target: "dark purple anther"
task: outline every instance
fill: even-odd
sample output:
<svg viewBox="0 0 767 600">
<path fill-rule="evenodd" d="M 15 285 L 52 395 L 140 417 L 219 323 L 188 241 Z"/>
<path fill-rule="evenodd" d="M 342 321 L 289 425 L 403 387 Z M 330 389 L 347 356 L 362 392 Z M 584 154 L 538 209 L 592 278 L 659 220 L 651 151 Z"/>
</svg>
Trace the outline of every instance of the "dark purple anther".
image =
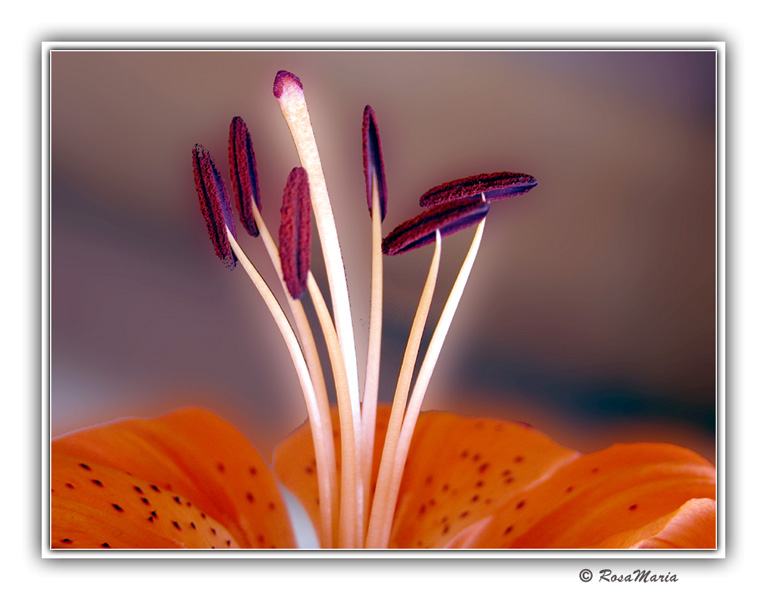
<svg viewBox="0 0 767 600">
<path fill-rule="evenodd" d="M 276 75 L 273 86 L 273 93 L 276 98 L 280 98 L 287 87 L 296 86 L 301 90 L 303 90 L 303 86 L 299 78 L 292 73 L 281 69 Z"/>
<path fill-rule="evenodd" d="M 201 212 L 206 222 L 209 235 L 217 255 L 231 271 L 235 268 L 237 261 L 228 239 L 227 228 L 236 237 L 227 191 L 210 155 L 201 145 L 197 144 L 193 151 L 193 164 L 194 174 Z"/>
<path fill-rule="evenodd" d="M 488 213 L 490 205 L 480 198 L 474 198 L 454 200 L 429 208 L 418 216 L 405 222 L 393 230 L 383 241 L 383 252 L 387 255 L 395 255 L 421 247 L 434 241 L 438 229 L 443 237 L 461 230 L 481 221 Z"/>
<path fill-rule="evenodd" d="M 444 183 L 429 190 L 420 198 L 420 205 L 424 207 L 432 206 L 453 200 L 465 198 L 479 198 L 483 192 L 488 202 L 522 194 L 536 186 L 538 182 L 534 177 L 521 173 L 499 172 L 481 174 Z"/>
<path fill-rule="evenodd" d="M 241 117 L 234 117 L 230 125 L 229 148 L 229 169 L 236 206 L 240 215 L 241 222 L 251 236 L 257 237 L 259 233 L 256 223 L 254 219 L 251 199 L 255 202 L 258 210 L 261 211 L 260 195 L 258 182 L 257 165 L 254 153 L 250 134 L 246 125 Z"/>
<path fill-rule="evenodd" d="M 377 121 L 375 113 L 369 105 L 364 108 L 362 129 L 363 149 L 363 165 L 366 187 L 367 202 L 371 216 L 373 211 L 372 197 L 373 187 L 373 176 L 376 180 L 378 189 L 381 220 L 386 216 L 387 208 L 387 192 L 383 158 Z"/>
<path fill-rule="evenodd" d="M 279 230 L 279 251 L 284 281 L 289 292 L 294 299 L 300 298 L 307 286 L 307 280 L 311 250 L 311 200 L 307 172 L 301 167 L 296 167 L 291 172 L 284 190 L 283 203 L 281 210 L 281 222 Z"/>
</svg>

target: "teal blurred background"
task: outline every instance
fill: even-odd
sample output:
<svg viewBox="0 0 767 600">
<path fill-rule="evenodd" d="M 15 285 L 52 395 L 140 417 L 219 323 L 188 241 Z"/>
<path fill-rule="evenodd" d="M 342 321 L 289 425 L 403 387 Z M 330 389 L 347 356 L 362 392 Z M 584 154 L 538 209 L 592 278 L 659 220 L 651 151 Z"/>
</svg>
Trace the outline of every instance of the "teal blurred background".
<svg viewBox="0 0 767 600">
<path fill-rule="evenodd" d="M 714 459 L 716 416 L 716 53 L 709 51 L 314 52 L 54 51 L 51 60 L 51 420 L 53 435 L 116 417 L 155 414 L 181 404 L 204 404 L 239 425 L 265 451 L 305 418 L 300 390 L 279 334 L 241 267 L 230 273 L 215 257 L 199 212 L 190 164 L 194 143 L 205 144 L 226 174 L 228 125 L 232 117 L 240 114 L 250 126 L 258 161 L 265 218 L 276 235 L 283 185 L 298 158 L 272 92 L 273 75 L 282 68 L 297 74 L 304 84 L 346 261 L 360 360 L 365 358 L 369 294 L 369 227 L 360 150 L 363 107 L 373 105 L 380 125 L 389 191 L 389 210 L 383 233 L 419 213 L 418 197 L 435 184 L 477 173 L 507 170 L 534 174 L 541 184 L 529 194 L 493 205 L 479 256 L 424 406 L 528 421 L 562 443 L 587 452 L 616 441 L 661 440 L 685 444 Z M 385 260 L 385 314 L 382 401 L 391 398 L 404 345 L 431 254 L 427 249 Z M 470 232 L 447 238 L 435 307 L 443 304 L 469 243 Z M 260 243 L 239 231 L 247 252 L 272 283 L 276 283 Z M 321 255 L 315 238 L 314 271 L 322 282 Z"/>
</svg>

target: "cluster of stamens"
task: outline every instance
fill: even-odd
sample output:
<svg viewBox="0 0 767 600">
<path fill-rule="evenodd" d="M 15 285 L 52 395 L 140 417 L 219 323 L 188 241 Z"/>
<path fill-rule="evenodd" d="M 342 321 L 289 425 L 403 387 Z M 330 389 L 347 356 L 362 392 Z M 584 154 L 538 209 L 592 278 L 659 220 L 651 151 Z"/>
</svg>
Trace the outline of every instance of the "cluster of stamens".
<svg viewBox="0 0 767 600">
<path fill-rule="evenodd" d="M 396 228 L 383 240 L 380 227 L 387 210 L 387 191 L 381 142 L 376 115 L 368 105 L 363 112 L 363 167 L 368 206 L 372 221 L 372 272 L 369 340 L 364 385 L 360 388 L 346 276 L 331 207 L 301 83 L 296 76 L 283 70 L 277 74 L 273 90 L 292 135 L 302 165 L 291 171 L 284 192 L 278 243 L 273 240 L 262 218 L 256 161 L 250 135 L 242 118 L 235 117 L 230 126 L 229 159 L 231 184 L 241 221 L 249 235 L 262 237 L 271 260 L 282 281 L 284 299 L 281 304 L 238 243 L 227 190 L 209 153 L 198 144 L 193 151 L 193 166 L 201 210 L 217 255 L 231 270 L 240 262 L 267 305 L 288 347 L 304 396 L 314 444 L 320 500 L 320 526 L 318 534 L 322 547 L 361 548 L 387 548 L 406 458 L 425 392 L 478 250 L 491 201 L 527 192 L 538 183 L 529 175 L 507 172 L 477 175 L 443 184 L 426 192 L 419 202 L 427 210 Z M 380 363 L 382 315 L 382 256 L 399 254 L 434 242 L 434 254 L 411 329 L 396 386 L 378 474 L 372 495 L 373 452 Z M 437 278 L 443 236 L 477 224 L 472 243 L 444 307 L 411 390 L 418 353 Z M 315 338 L 301 301 L 307 290 L 314 307 L 329 356 L 338 407 L 341 438 L 340 474 L 337 470 L 327 389 Z M 330 290 L 332 315 L 309 267 L 313 212 L 320 241 Z"/>
</svg>

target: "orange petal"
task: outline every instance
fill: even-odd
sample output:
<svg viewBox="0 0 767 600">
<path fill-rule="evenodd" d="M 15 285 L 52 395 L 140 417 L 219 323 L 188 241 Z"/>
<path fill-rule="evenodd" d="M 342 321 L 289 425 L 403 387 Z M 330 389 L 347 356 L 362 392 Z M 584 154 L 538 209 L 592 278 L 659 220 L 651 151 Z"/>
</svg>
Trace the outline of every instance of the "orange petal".
<svg viewBox="0 0 767 600">
<path fill-rule="evenodd" d="M 52 456 L 52 533 L 51 544 L 53 548 L 219 548 L 238 547 L 234 537 L 221 523 L 203 512 L 184 496 L 167 492 L 148 482 L 121 471 L 54 452 Z"/>
<path fill-rule="evenodd" d="M 640 443 L 613 446 L 605 450 L 583 456 L 551 473 L 528 489 L 521 490 L 511 497 L 475 541 L 476 547 L 551 548 L 587 548 L 604 547 L 608 540 L 621 533 L 642 528 L 676 510 L 691 498 L 715 498 L 715 469 L 709 462 L 688 450 L 673 445 Z M 689 534 L 696 538 L 697 532 Z"/>
<path fill-rule="evenodd" d="M 618 534 L 607 539 L 599 546 L 605 548 L 666 549 L 716 549 L 716 502 L 708 498 L 690 500 L 677 510 L 639 529 Z"/>
<path fill-rule="evenodd" d="M 317 473 L 312 434 L 308 422 L 305 422 L 277 446 L 274 453 L 273 462 L 275 472 L 281 483 L 302 503 L 316 530 L 319 530 L 319 499 Z M 372 478 L 375 482 L 382 452 L 390 410 L 390 406 L 380 405 L 377 409 L 377 414 L 373 455 Z M 341 455 L 339 417 L 338 410 L 334 406 L 331 410 L 331 419 L 337 460 L 336 469 L 340 472 L 340 459 Z"/>
<path fill-rule="evenodd" d="M 503 503 L 507 495 L 525 486 L 553 468 L 575 458 L 578 454 L 560 446 L 527 425 L 488 419 L 472 419 L 441 412 L 424 412 L 419 417 L 402 483 L 390 546 L 400 548 L 417 548 L 466 545 L 472 530 L 459 537 L 461 531 L 494 513 Z M 316 527 L 318 522 L 316 466 L 310 429 L 306 423 L 285 440 L 275 451 L 275 471 L 285 486 L 300 499 Z M 373 484 L 376 478 L 391 406 L 379 406 L 377 412 L 376 435 L 373 464 Z M 333 411 L 334 433 L 338 444 L 338 411 Z"/>
<path fill-rule="evenodd" d="M 76 432 L 52 441 L 52 456 L 68 457 L 95 469 L 109 468 L 124 473 L 118 477 L 112 472 L 114 487 L 121 490 L 123 497 L 109 496 L 117 506 L 136 504 L 134 484 L 149 494 L 144 488 L 154 486 L 177 506 L 181 506 L 174 498 L 184 499 L 181 504 L 215 520 L 231 533 L 233 546 L 250 547 L 296 547 L 286 509 L 274 477 L 258 452 L 238 430 L 209 411 L 198 408 L 184 408 L 153 419 L 128 419 Z M 54 541 L 67 538 L 63 528 L 74 522 L 84 524 L 87 517 L 96 515 L 104 506 L 103 490 L 84 486 L 88 493 L 67 499 L 64 478 L 77 471 L 72 464 L 55 460 L 53 477 L 52 524 Z M 110 527 L 118 527 L 119 522 L 106 510 L 112 519 L 99 519 Z M 210 547 L 208 540 L 193 536 L 197 547 Z M 155 547 L 151 538 L 145 547 Z M 140 539 L 136 539 L 137 547 L 144 547 Z M 70 515 L 63 522 L 59 517 Z M 64 465 L 66 470 L 57 472 Z"/>
<path fill-rule="evenodd" d="M 462 530 L 495 513 L 508 497 L 559 466 L 575 459 L 579 454 L 561 446 L 526 424 L 479 418 L 469 418 L 442 412 L 427 412 L 420 415 L 403 477 L 390 543 L 391 548 L 426 548 L 456 545 L 455 537 Z"/>
</svg>

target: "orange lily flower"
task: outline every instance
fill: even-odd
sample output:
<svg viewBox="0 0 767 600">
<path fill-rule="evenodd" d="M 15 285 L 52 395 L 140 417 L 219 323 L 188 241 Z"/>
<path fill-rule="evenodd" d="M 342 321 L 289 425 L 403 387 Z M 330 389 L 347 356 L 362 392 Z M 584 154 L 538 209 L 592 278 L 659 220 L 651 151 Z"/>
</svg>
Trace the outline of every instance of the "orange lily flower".
<svg viewBox="0 0 767 600">
<path fill-rule="evenodd" d="M 57 548 L 293 548 L 297 544 L 279 484 L 285 485 L 303 504 L 325 548 L 716 548 L 715 467 L 695 453 L 677 446 L 645 443 L 617 445 L 586 456 L 564 447 L 525 424 L 420 410 L 427 386 L 476 257 L 491 202 L 532 191 L 538 181 L 523 173 L 485 173 L 436 186 L 420 198 L 425 211 L 382 237 L 380 224 L 386 215 L 387 191 L 378 121 L 370 106 L 363 113 L 363 163 L 373 239 L 370 328 L 366 370 L 360 384 L 344 264 L 300 80 L 284 70 L 275 78 L 274 93 L 294 139 L 302 166 L 292 170 L 285 189 L 278 242 L 273 240 L 262 218 L 256 164 L 248 129 L 238 116 L 231 122 L 229 155 L 232 186 L 242 224 L 250 235 L 261 237 L 282 283 L 284 298 L 279 301 L 238 243 L 227 190 L 210 154 L 198 144 L 193 151 L 193 167 L 200 205 L 216 254 L 232 270 L 240 263 L 265 302 L 285 340 L 304 394 L 309 420 L 277 447 L 271 467 L 235 426 L 202 408 L 186 408 L 152 419 L 128 419 L 75 432 L 52 441 L 51 546 Z M 382 254 L 396 255 L 432 244 L 435 248 L 391 404 L 378 405 L 382 299 Z M 476 233 L 416 374 L 415 364 L 438 273 L 443 236 L 474 225 Z M 313 304 L 330 360 L 338 407 L 331 409 L 315 339 L 300 300 L 306 294 Z M 309 268 L 313 213 L 322 248 L 332 305 L 332 316 Z"/>
<path fill-rule="evenodd" d="M 586 456 L 565 448 L 526 424 L 428 411 L 420 416 L 399 494 L 389 546 L 393 548 L 715 548 L 715 467 L 693 452 L 677 446 L 653 443 L 620 444 Z M 70 434 L 52 442 L 52 547 L 59 548 L 295 548 L 295 537 L 275 476 L 256 449 L 231 425 L 203 408 L 184 408 L 154 419 L 128 419 Z M 280 444 L 274 455 L 274 473 L 299 498 L 319 531 L 318 488 L 310 427 L 303 426 Z M 390 411 L 381 409 L 377 423 L 378 431 L 384 429 Z M 380 461 L 383 438 L 378 436 L 374 464 Z"/>
</svg>

